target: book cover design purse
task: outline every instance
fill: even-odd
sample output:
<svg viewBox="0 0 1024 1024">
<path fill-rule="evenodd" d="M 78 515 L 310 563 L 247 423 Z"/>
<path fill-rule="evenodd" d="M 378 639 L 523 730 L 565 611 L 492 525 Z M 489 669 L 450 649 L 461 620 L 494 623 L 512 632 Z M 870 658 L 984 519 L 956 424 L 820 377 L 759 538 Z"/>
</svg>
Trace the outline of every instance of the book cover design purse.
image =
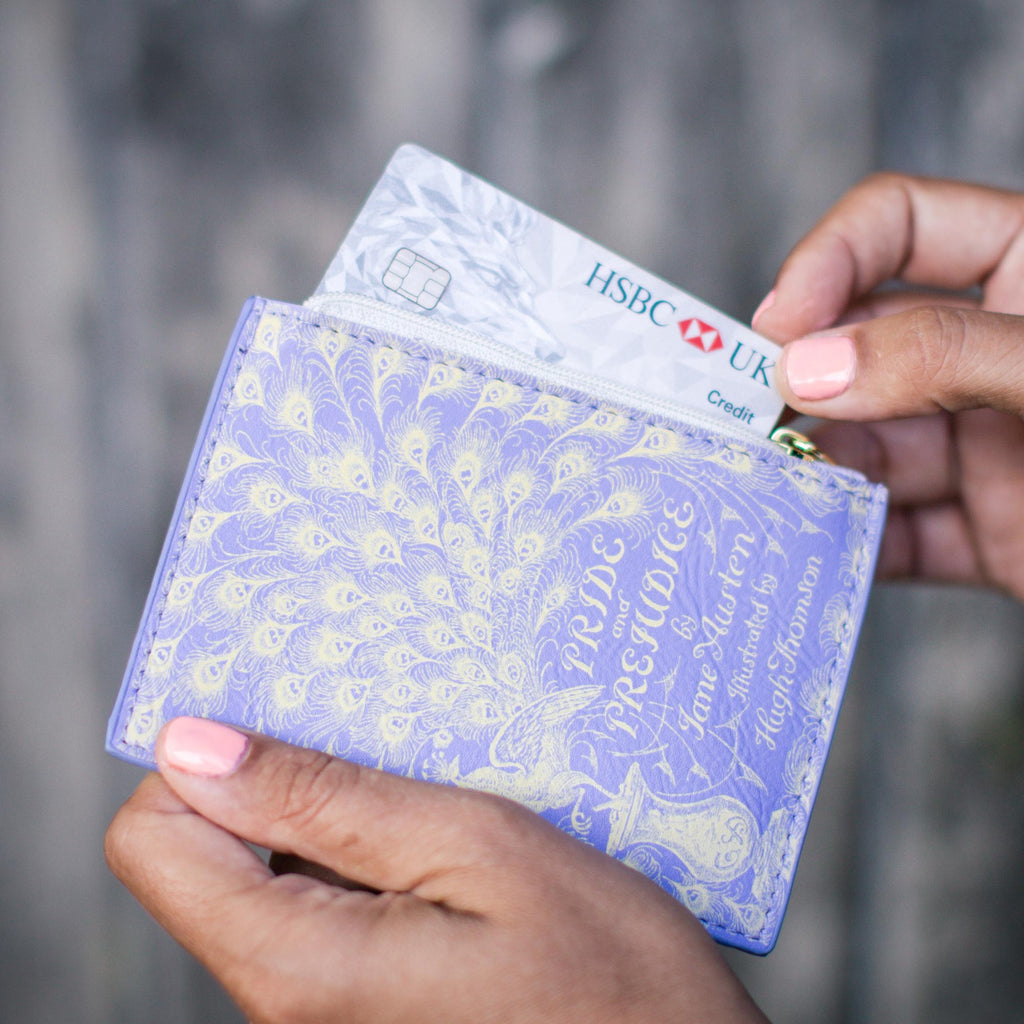
<svg viewBox="0 0 1024 1024">
<path fill-rule="evenodd" d="M 840 703 L 869 589 L 884 514 L 885 492 L 849 470 L 794 458 L 775 445 L 594 377 L 569 373 L 472 334 L 359 297 L 336 297 L 318 309 L 253 298 L 243 310 L 215 387 L 167 539 L 108 732 L 109 751 L 147 766 L 161 725 L 179 714 L 214 718 L 396 773 L 502 794 L 641 871 L 682 901 L 718 940 L 763 954 L 775 943 Z"/>
</svg>

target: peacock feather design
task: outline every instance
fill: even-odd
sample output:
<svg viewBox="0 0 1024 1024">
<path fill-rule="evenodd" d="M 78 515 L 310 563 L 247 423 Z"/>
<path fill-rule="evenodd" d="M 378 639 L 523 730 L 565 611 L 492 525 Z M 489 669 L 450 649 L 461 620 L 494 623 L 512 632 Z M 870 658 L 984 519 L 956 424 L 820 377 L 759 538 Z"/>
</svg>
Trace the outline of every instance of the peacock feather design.
<svg viewBox="0 0 1024 1024">
<path fill-rule="evenodd" d="M 380 331 L 265 308 L 238 354 L 198 467 L 150 619 L 122 735 L 133 750 L 150 752 L 161 723 L 180 713 L 217 717 L 399 773 L 488 790 L 524 803 L 602 848 L 618 853 L 694 904 L 745 909 L 734 879 L 765 890 L 759 830 L 768 823 L 736 801 L 737 790 L 758 807 L 768 789 L 742 742 L 745 704 L 702 726 L 695 653 L 710 620 L 733 624 L 741 554 L 771 571 L 757 577 L 770 593 L 786 571 L 795 539 L 825 550 L 853 510 L 854 525 L 834 559 L 836 578 L 862 583 L 870 566 L 863 543 L 871 506 L 803 467 L 687 429 L 460 359 Z M 823 726 L 808 727 L 778 756 L 787 794 L 796 797 Z M 814 639 L 832 659 L 842 656 L 850 628 L 850 602 L 838 595 L 829 602 Z M 825 715 L 836 697 L 832 675 L 820 672 L 795 689 L 792 698 L 808 715 Z M 702 889 L 695 864 L 718 889 Z M 755 623 L 743 635 L 756 646 Z"/>
</svg>

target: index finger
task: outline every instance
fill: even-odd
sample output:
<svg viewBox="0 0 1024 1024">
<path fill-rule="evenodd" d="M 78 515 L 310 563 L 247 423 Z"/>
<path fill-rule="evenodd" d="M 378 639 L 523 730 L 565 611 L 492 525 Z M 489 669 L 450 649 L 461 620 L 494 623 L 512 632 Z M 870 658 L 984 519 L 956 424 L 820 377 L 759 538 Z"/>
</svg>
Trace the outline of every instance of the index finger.
<svg viewBox="0 0 1024 1024">
<path fill-rule="evenodd" d="M 1019 249 L 1024 219 L 1024 195 L 977 185 L 887 173 L 872 176 L 847 193 L 794 249 L 779 271 L 771 303 L 767 303 L 756 319 L 757 330 L 781 342 L 834 325 L 850 304 L 885 282 L 896 278 L 911 284 L 958 291 L 983 283 Z"/>
</svg>

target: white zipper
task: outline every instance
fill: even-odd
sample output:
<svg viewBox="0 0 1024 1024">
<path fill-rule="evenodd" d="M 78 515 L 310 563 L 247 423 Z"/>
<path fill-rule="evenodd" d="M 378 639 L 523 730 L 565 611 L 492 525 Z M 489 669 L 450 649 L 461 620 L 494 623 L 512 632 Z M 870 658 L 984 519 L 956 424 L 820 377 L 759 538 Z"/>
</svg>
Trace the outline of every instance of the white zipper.
<svg viewBox="0 0 1024 1024">
<path fill-rule="evenodd" d="M 370 297 L 349 293 L 326 293 L 310 297 L 304 304 L 305 308 L 404 336 L 409 336 L 462 355 L 487 361 L 515 372 L 521 372 L 547 383 L 583 392 L 599 400 L 640 409 L 651 415 L 666 416 L 721 436 L 732 438 L 765 451 L 783 451 L 798 460 L 823 464 L 844 477 L 863 483 L 864 477 L 857 471 L 838 466 L 805 435 L 786 426 L 776 426 L 767 438 L 740 425 L 709 416 L 689 406 L 585 372 L 539 360 L 463 327 L 433 320 Z"/>
<path fill-rule="evenodd" d="M 591 374 L 563 366 L 550 364 L 462 327 L 433 320 L 420 314 L 410 313 L 370 297 L 348 293 L 327 293 L 312 296 L 304 304 L 305 308 L 378 329 L 417 339 L 471 358 L 478 358 L 516 372 L 522 372 L 550 384 L 584 392 L 599 400 L 640 409 L 649 414 L 681 420 L 690 425 L 770 450 L 778 450 L 780 445 L 743 426 L 701 413 L 691 407 Z"/>
</svg>

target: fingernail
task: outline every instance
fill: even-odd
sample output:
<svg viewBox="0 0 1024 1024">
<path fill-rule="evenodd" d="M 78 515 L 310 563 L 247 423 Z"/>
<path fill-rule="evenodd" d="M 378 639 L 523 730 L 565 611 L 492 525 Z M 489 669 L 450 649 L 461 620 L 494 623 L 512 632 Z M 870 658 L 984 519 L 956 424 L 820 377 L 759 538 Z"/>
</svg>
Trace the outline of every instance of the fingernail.
<svg viewBox="0 0 1024 1024">
<path fill-rule="evenodd" d="M 784 348 L 784 369 L 788 385 L 797 397 L 806 400 L 819 400 L 833 398 L 844 392 L 853 380 L 856 367 L 856 349 L 852 339 L 844 336 L 801 338 Z"/>
<path fill-rule="evenodd" d="M 776 296 L 776 289 L 773 288 L 765 297 L 755 311 L 751 319 L 751 327 L 756 326 L 757 319 L 775 304 Z"/>
<path fill-rule="evenodd" d="M 165 727 L 162 736 L 163 760 L 172 767 L 190 774 L 205 777 L 217 777 L 230 774 L 241 764 L 249 745 L 249 739 L 246 735 L 218 722 L 196 718 L 181 717 L 173 720 Z"/>
</svg>

